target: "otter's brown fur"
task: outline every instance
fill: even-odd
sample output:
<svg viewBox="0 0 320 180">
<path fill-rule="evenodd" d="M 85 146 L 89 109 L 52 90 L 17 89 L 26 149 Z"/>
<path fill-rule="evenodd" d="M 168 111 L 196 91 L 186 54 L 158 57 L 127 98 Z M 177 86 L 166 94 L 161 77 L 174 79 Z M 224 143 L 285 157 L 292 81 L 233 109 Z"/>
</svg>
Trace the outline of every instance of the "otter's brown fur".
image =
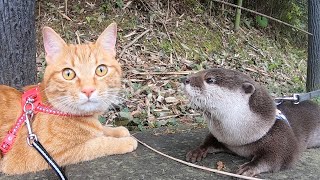
<svg viewBox="0 0 320 180">
<path fill-rule="evenodd" d="M 286 101 L 277 107 L 287 117 L 288 121 L 282 120 L 276 120 L 276 106 L 272 98 L 264 87 L 260 85 L 248 76 L 240 72 L 220 68 L 214 69 L 205 70 L 189 76 L 183 80 L 184 89 L 192 105 L 202 111 L 208 123 L 209 133 L 202 144 L 197 148 L 187 153 L 186 159 L 192 162 L 199 161 L 207 155 L 209 149 L 213 148 L 214 152 L 223 150 L 232 152 L 238 155 L 252 159 L 240 167 L 238 173 L 243 175 L 252 176 L 263 172 L 276 171 L 290 167 L 296 162 L 301 154 L 307 148 L 320 146 L 320 109 L 318 105 L 310 101 L 306 101 L 296 105 Z"/>
</svg>

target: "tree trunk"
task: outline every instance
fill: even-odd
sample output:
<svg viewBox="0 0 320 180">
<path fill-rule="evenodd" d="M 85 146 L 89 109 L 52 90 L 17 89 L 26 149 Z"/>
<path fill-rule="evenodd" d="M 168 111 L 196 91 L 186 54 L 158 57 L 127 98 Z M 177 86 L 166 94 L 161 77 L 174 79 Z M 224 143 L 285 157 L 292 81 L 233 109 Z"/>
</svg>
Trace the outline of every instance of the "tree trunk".
<svg viewBox="0 0 320 180">
<path fill-rule="evenodd" d="M 35 29 L 35 19 L 34 15 L 35 7 L 35 0 L 0 0 L 0 84 L 5 84 L 19 89 L 24 86 L 36 83 L 36 76 L 37 72 L 36 65 L 36 58 Z"/>
<path fill-rule="evenodd" d="M 320 89 L 320 1 L 318 0 L 309 0 L 308 3 L 308 31 L 313 34 L 313 36 L 309 35 L 308 42 L 308 56 L 307 75 L 307 81 L 306 88 L 308 92 L 311 91 L 315 90 Z"/>
<path fill-rule="evenodd" d="M 241 14 L 241 10 L 242 9 L 238 8 L 236 10 L 235 28 L 235 31 L 238 31 L 240 27 L 240 20 Z M 237 3 L 238 6 L 242 7 L 242 0 L 238 0 Z"/>
</svg>

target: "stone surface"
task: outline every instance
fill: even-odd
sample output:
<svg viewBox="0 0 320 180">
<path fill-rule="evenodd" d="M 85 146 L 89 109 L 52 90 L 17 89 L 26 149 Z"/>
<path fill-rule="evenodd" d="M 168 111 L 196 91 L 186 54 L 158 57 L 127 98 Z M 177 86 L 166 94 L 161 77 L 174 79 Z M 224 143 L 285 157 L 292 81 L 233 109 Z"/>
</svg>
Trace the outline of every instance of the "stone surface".
<svg viewBox="0 0 320 180">
<path fill-rule="evenodd" d="M 181 180 L 210 179 L 235 179 L 230 177 L 209 172 L 193 168 L 171 160 L 156 153 L 139 144 L 138 149 L 134 152 L 123 155 L 117 155 L 104 157 L 74 165 L 66 166 L 66 172 L 69 179 L 83 180 L 94 179 L 130 179 L 134 180 L 139 179 L 155 180 L 160 179 L 177 179 Z M 161 129 L 156 129 L 145 132 L 134 133 L 134 136 L 151 146 L 160 151 L 167 154 L 180 159 L 184 159 L 186 152 L 200 144 L 207 132 L 207 128 L 197 129 L 184 128 L 179 130 Z M 276 173 L 265 173 L 259 176 L 259 178 L 274 179 L 320 179 L 320 149 L 309 149 L 303 155 L 294 168 Z M 222 161 L 225 166 L 225 171 L 235 172 L 238 166 L 247 161 L 246 159 L 229 154 L 222 153 L 216 154 L 209 154 L 206 159 L 197 164 L 212 168 L 217 168 L 217 162 Z M 50 179 L 58 179 L 55 175 L 52 170 L 48 170 L 33 174 L 27 174 L 19 176 L 7 176 L 1 175 L 0 180 Z"/>
</svg>

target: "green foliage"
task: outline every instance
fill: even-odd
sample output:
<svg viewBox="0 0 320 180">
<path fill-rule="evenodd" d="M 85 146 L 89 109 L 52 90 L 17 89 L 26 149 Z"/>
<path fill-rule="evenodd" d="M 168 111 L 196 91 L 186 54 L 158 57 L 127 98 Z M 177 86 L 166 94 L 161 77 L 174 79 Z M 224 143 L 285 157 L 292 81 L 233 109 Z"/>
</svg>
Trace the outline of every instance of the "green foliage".
<svg viewBox="0 0 320 180">
<path fill-rule="evenodd" d="M 106 117 L 100 116 L 99 115 L 98 119 L 101 124 L 105 124 L 107 120 Z"/>
<path fill-rule="evenodd" d="M 123 0 L 116 0 L 116 6 L 120 8 L 123 8 L 124 4 Z"/>
<path fill-rule="evenodd" d="M 301 6 L 297 3 L 294 1 L 288 2 L 289 6 L 288 8 L 282 17 L 280 18 L 287 22 L 293 25 L 301 28 L 305 28 L 306 26 L 306 20 L 307 16 L 306 7 Z"/>
<path fill-rule="evenodd" d="M 307 30 L 307 21 L 308 17 L 307 10 L 307 0 L 258 0 L 254 1 L 244 1 L 244 7 L 251 9 L 257 10 L 259 12 L 270 16 L 290 24 L 296 27 Z M 272 25 L 276 30 L 274 31 L 279 32 L 280 37 L 286 37 L 292 42 L 299 46 L 307 44 L 307 36 L 303 33 L 291 28 L 291 27 L 285 25 L 274 21 L 272 21 Z M 268 23 L 257 21 L 258 25 L 262 27 Z"/>
<path fill-rule="evenodd" d="M 264 28 L 268 26 L 268 19 L 266 17 L 260 16 L 256 16 L 256 21 L 259 26 Z"/>
<path fill-rule="evenodd" d="M 162 40 L 161 45 L 160 43 L 160 48 L 167 54 L 171 54 L 169 53 L 173 52 L 173 48 L 169 40 Z"/>
<path fill-rule="evenodd" d="M 104 0 L 102 4 L 101 3 L 100 8 L 103 13 L 107 13 L 112 10 L 112 5 L 111 5 L 109 0 Z"/>
</svg>

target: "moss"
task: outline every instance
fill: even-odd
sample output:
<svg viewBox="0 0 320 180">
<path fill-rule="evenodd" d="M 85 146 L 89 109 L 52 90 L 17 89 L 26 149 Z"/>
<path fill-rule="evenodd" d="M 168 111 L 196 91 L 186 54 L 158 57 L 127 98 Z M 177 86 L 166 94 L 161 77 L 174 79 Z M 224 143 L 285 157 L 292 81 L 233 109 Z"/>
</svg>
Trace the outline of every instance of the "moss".
<svg viewBox="0 0 320 180">
<path fill-rule="evenodd" d="M 181 55 L 187 54 L 190 60 L 204 60 L 207 56 L 212 54 L 222 49 L 221 42 L 221 33 L 216 33 L 211 30 L 207 27 L 202 25 L 197 22 L 193 22 L 189 20 L 179 25 L 178 29 L 170 30 L 176 32 L 171 36 L 172 44 L 168 38 L 163 38 L 157 39 L 153 38 L 147 41 L 146 46 L 152 48 L 161 47 L 161 48 L 167 56 L 174 51 Z"/>
<path fill-rule="evenodd" d="M 167 54 L 169 54 L 173 52 L 173 47 L 169 40 L 165 39 L 162 39 L 160 42 L 159 47 L 160 45 L 161 50 L 162 50 Z"/>
<path fill-rule="evenodd" d="M 205 9 L 201 3 L 200 4 L 199 0 L 184 0 L 183 3 L 184 5 L 185 3 L 185 7 L 189 7 L 190 8 L 191 6 L 191 11 L 197 14 L 201 14 L 204 13 Z"/>
</svg>

